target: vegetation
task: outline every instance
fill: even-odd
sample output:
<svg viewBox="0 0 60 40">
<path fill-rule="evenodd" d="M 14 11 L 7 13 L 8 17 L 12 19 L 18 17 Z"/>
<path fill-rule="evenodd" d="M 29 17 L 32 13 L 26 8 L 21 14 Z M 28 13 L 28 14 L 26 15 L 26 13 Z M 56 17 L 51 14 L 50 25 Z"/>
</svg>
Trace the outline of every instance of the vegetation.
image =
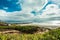
<svg viewBox="0 0 60 40">
<path fill-rule="evenodd" d="M 60 28 L 52 29 L 47 32 L 44 32 L 46 29 L 48 29 L 48 28 L 44 28 L 36 26 L 0 26 L 0 30 L 3 29 L 11 29 L 20 31 L 22 33 L 11 33 L 13 34 L 9 33 L 5 34 L 4 33 L 0 33 L 0 40 L 60 40 Z M 39 33 L 43 31 L 44 33 L 45 34 Z M 37 32 L 38 30 L 38 34 Z"/>
<path fill-rule="evenodd" d="M 13 26 L 15 27 L 11 26 L 0 26 L 0 29 L 8 29 L 19 30 L 20 32 L 27 33 L 33 33 L 38 31 L 38 27 L 34 26 Z"/>
<path fill-rule="evenodd" d="M 14 29 L 17 30 L 18 30 L 25 33 L 33 33 L 37 31 L 38 31 L 38 27 L 34 26 L 19 26 L 21 27 L 18 26 Z"/>
<path fill-rule="evenodd" d="M 44 34 L 36 34 L 38 33 L 34 34 L 0 34 L 0 40 L 60 40 L 60 29 L 56 29 L 52 30 Z"/>
</svg>

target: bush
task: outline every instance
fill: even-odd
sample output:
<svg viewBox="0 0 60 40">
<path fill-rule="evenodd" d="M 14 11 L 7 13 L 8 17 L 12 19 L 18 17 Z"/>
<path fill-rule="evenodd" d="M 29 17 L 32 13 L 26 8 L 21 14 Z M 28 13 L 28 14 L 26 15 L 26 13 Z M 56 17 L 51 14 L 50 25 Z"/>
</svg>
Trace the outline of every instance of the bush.
<svg viewBox="0 0 60 40">
<path fill-rule="evenodd" d="M 33 33 L 37 31 L 38 31 L 38 27 L 36 26 L 18 26 L 14 29 L 17 30 L 18 30 L 24 33 Z"/>
<path fill-rule="evenodd" d="M 37 32 L 39 27 L 35 26 L 0 26 L 0 29 L 7 29 L 18 30 L 21 32 L 26 33 L 32 33 Z"/>
</svg>

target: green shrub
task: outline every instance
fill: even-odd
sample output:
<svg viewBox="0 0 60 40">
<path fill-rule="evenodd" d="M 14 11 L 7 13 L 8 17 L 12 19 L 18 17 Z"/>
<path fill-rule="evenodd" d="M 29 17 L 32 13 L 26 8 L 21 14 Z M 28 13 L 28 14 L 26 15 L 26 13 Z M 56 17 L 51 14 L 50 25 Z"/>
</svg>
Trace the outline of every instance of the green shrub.
<svg viewBox="0 0 60 40">
<path fill-rule="evenodd" d="M 33 33 L 37 31 L 38 31 L 38 27 L 36 26 L 0 26 L 0 29 L 9 29 L 18 30 L 24 33 Z"/>
<path fill-rule="evenodd" d="M 54 29 L 52 30 L 51 30 L 48 32 L 44 34 L 37 34 L 39 33 L 33 34 L 0 34 L 0 40 L 60 40 L 60 29 Z M 33 33 L 39 30 L 37 29 L 40 27 L 34 26 L 13 26 L 15 27 L 9 26 L 3 26 L 1 27 L 0 25 L 0 29 L 9 29 L 7 28 L 11 29 L 15 29 L 20 31 L 24 33 Z M 41 27 L 40 29 L 42 29 Z"/>
<path fill-rule="evenodd" d="M 37 28 L 39 27 L 35 26 L 18 26 L 14 28 L 16 29 L 14 30 L 18 30 L 25 33 L 33 33 L 39 30 Z"/>
</svg>

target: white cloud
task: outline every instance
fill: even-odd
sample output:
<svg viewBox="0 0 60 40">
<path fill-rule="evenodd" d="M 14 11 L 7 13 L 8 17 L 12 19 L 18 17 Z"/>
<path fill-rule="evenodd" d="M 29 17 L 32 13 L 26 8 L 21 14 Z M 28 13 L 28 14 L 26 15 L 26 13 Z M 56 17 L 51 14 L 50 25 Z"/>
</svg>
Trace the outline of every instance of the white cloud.
<svg viewBox="0 0 60 40">
<path fill-rule="evenodd" d="M 50 4 L 50 6 L 49 4 L 43 12 L 41 16 L 41 17 L 45 18 L 43 17 L 48 17 L 46 18 L 54 16 L 57 15 L 55 16 L 60 15 L 60 10 L 58 6 L 59 5 L 54 4 Z"/>
<path fill-rule="evenodd" d="M 3 7 L 3 9 L 8 9 L 8 7 Z"/>
<path fill-rule="evenodd" d="M 45 0 L 36 0 L 38 1 L 34 0 L 21 0 L 21 2 L 22 8 L 26 10 L 27 9 L 37 11 L 41 10 L 47 3 L 49 1 Z"/>
<path fill-rule="evenodd" d="M 60 17 L 60 10 L 59 8 L 58 5 L 55 4 L 49 4 L 49 5 L 48 4 L 45 10 L 44 9 L 42 15 L 36 15 L 35 17 L 34 14 L 31 13 L 31 11 L 36 11 L 37 12 L 40 11 L 42 7 L 44 7 L 45 4 L 44 4 L 44 2 L 42 4 L 39 4 L 40 3 L 40 1 L 45 1 L 45 0 L 38 0 L 38 1 L 35 1 L 35 0 L 32 1 L 32 0 L 30 0 L 28 1 L 28 0 L 21 0 L 25 2 L 23 4 L 21 4 L 21 7 L 22 7 L 22 11 L 15 11 L 15 12 L 7 12 L 3 10 L 0 10 L 0 19 L 4 21 L 12 20 L 12 21 L 18 21 L 18 22 L 20 21 L 20 22 L 52 22 L 52 24 L 54 19 L 56 19 L 56 23 L 59 19 L 58 17 Z M 57 18 L 54 18 L 54 17 L 57 17 Z M 39 13 L 36 13 L 39 14 Z M 35 5 L 35 4 L 37 4 Z M 47 1 L 47 0 L 46 0 Z M 19 2 L 18 2 L 19 3 Z M 46 3 L 47 3 L 47 2 Z M 33 4 L 32 4 L 33 3 Z M 43 5 L 44 4 L 44 5 Z M 58 19 L 57 18 L 58 18 Z M 55 21 L 54 21 L 55 22 Z"/>
<path fill-rule="evenodd" d="M 7 16 L 7 15 L 6 11 L 2 10 L 0 10 L 0 16 Z"/>
<path fill-rule="evenodd" d="M 14 20 L 14 19 L 18 20 L 19 19 L 21 20 L 24 19 L 22 20 L 26 19 L 26 20 L 34 16 L 33 14 L 26 12 L 28 13 L 21 11 L 23 12 L 13 12 L 11 13 L 10 11 L 10 13 L 3 10 L 0 10 L 1 13 L 0 16 L 3 17 L 7 20 L 9 19 L 10 20 Z M 5 20 L 3 18 L 1 19 Z M 6 19 L 6 18 L 7 18 L 8 19 Z"/>
<path fill-rule="evenodd" d="M 43 22 L 50 23 L 54 23 L 58 22 L 59 23 L 58 21 L 60 20 L 60 10 L 58 6 L 59 5 L 53 4 L 49 4 L 51 5 L 47 5 L 46 9 L 45 9 L 40 17 L 40 18 Z"/>
<path fill-rule="evenodd" d="M 59 5 L 60 5 L 60 0 L 50 0 Z"/>
<path fill-rule="evenodd" d="M 23 5 L 22 3 L 20 3 L 22 8 L 22 11 L 9 12 L 3 11 L 5 10 L 0 10 L 0 19 L 3 21 L 10 21 L 8 20 L 13 21 L 27 22 L 31 22 L 34 18 L 35 20 L 35 18 L 34 14 L 30 13 L 33 11 L 37 11 L 37 12 L 43 7 L 44 7 L 45 4 L 46 6 L 47 0 L 36 0 L 38 1 L 32 0 L 19 0 L 19 2 L 17 2 L 17 4 L 21 1 L 23 1 Z M 7 9 L 6 7 L 5 9 Z M 40 2 L 41 2 L 41 3 L 40 4 Z M 37 16 L 36 15 L 36 17 L 37 17 Z"/>
</svg>

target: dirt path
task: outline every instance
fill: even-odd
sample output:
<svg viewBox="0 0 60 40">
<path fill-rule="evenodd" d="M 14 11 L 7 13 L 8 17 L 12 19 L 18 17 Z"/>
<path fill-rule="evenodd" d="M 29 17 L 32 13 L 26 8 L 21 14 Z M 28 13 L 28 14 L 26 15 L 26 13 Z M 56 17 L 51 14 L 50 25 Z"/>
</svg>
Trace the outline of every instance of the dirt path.
<svg viewBox="0 0 60 40">
<path fill-rule="evenodd" d="M 20 33 L 20 31 L 16 30 L 14 30 L 10 29 L 12 30 L 8 29 L 2 29 L 1 31 L 0 29 L 0 33 L 4 34 L 11 33 Z"/>
</svg>

